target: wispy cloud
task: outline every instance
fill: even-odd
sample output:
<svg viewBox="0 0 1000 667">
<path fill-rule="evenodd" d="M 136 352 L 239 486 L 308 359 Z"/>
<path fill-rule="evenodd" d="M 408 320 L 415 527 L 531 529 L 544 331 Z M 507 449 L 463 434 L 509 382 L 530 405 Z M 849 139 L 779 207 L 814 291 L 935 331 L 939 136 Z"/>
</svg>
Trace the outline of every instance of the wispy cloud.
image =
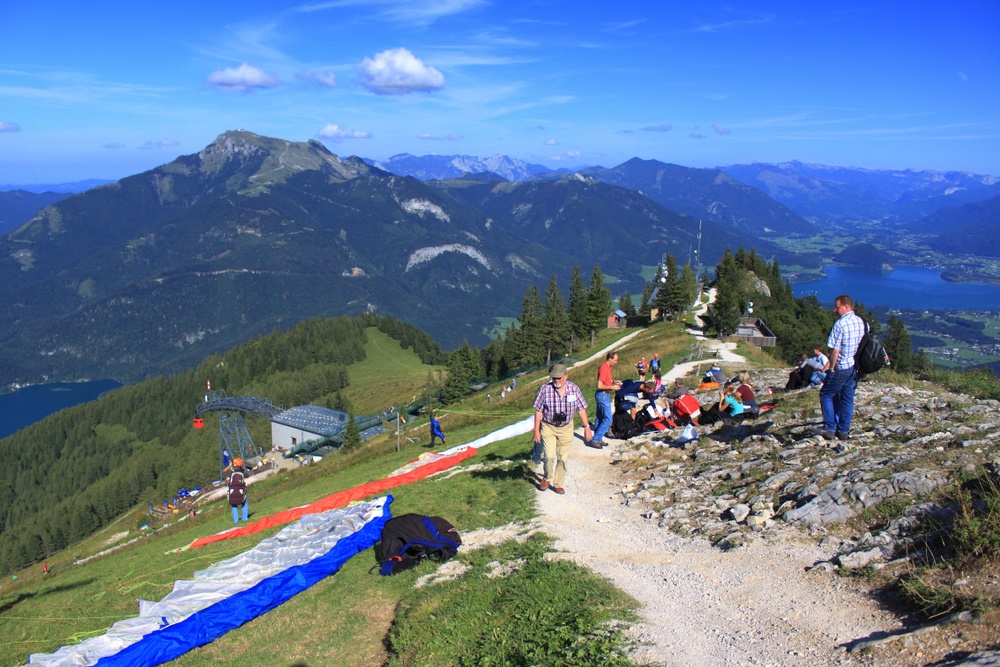
<svg viewBox="0 0 1000 667">
<path fill-rule="evenodd" d="M 711 127 L 716 134 L 721 135 L 727 135 L 731 134 L 730 130 L 721 124 L 719 123 L 713 123 Z"/>
<path fill-rule="evenodd" d="M 415 92 L 422 92 L 438 90 L 444 87 L 445 83 L 444 75 L 438 70 L 425 64 L 405 48 L 398 48 L 377 53 L 374 58 L 365 58 L 356 68 L 360 75 L 360 83 L 370 91 L 380 95 L 402 95 Z"/>
<path fill-rule="evenodd" d="M 703 24 L 692 29 L 692 32 L 704 32 L 709 33 L 726 32 L 761 26 L 772 22 L 773 17 L 769 16 L 752 19 L 735 20 L 711 24 Z"/>
<path fill-rule="evenodd" d="M 175 140 L 160 140 L 158 141 L 147 141 L 142 145 L 137 148 L 140 150 L 154 150 L 178 146 L 179 142 Z"/>
<path fill-rule="evenodd" d="M 300 5 L 295 11 L 307 13 L 350 7 L 358 7 L 372 10 L 376 18 L 418 26 L 426 26 L 444 17 L 461 13 L 487 5 L 487 0 L 328 0 L 330 1 Z"/>
<path fill-rule="evenodd" d="M 102 148 L 113 150 L 123 149 L 127 146 L 123 143 L 114 142 L 108 143 L 103 145 Z"/>
<path fill-rule="evenodd" d="M 364 131 L 347 129 L 335 124 L 327 124 L 315 135 L 320 138 L 338 142 L 349 139 L 367 139 L 372 137 L 371 133 Z"/>
<path fill-rule="evenodd" d="M 417 139 L 432 141 L 455 141 L 463 138 L 458 134 L 452 133 L 442 136 L 434 135 L 428 132 L 424 132 L 417 135 Z"/>
<path fill-rule="evenodd" d="M 605 29 L 610 32 L 616 33 L 631 34 L 636 33 L 632 29 L 646 22 L 645 18 L 631 20 L 611 23 L 605 25 Z"/>
<path fill-rule="evenodd" d="M 11 132 L 18 132 L 22 130 L 19 124 L 15 122 L 9 122 L 0 120 L 0 133 Z"/>
<path fill-rule="evenodd" d="M 314 84 L 323 87 L 331 88 L 336 86 L 336 76 L 331 72 L 313 72 L 308 69 L 296 75 L 300 80 L 308 84 Z"/>
<path fill-rule="evenodd" d="M 249 93 L 258 90 L 263 90 L 281 86 L 282 82 L 277 75 L 265 72 L 258 68 L 244 63 L 236 68 L 227 68 L 215 71 L 206 78 L 206 83 L 219 91 Z"/>
<path fill-rule="evenodd" d="M 672 125 L 668 124 L 659 124 L 657 125 L 651 125 L 643 127 L 643 131 L 650 132 L 669 132 L 673 129 Z"/>
<path fill-rule="evenodd" d="M 692 133 L 688 136 L 693 139 L 705 139 L 706 135 L 699 133 Z"/>
<path fill-rule="evenodd" d="M 558 145 L 558 141 L 555 139 L 548 139 L 544 141 L 544 145 L 555 146 L 553 145 Z"/>
</svg>

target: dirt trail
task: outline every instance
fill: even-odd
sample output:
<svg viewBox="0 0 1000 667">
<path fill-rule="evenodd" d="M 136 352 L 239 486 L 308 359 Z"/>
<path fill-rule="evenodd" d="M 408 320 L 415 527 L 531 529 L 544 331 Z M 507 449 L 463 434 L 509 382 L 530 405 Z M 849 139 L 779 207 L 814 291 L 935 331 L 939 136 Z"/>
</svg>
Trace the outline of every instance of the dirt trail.
<svg viewBox="0 0 1000 667">
<path fill-rule="evenodd" d="M 601 450 L 584 447 L 581 428 L 570 460 L 565 495 L 539 491 L 537 498 L 545 532 L 557 538 L 556 547 L 562 555 L 602 575 L 641 602 L 644 623 L 636 629 L 636 637 L 643 643 L 636 660 L 666 665 L 791 665 L 866 664 L 865 658 L 845 653 L 842 644 L 881 631 L 899 628 L 898 620 L 880 609 L 849 580 L 804 572 L 806 567 L 825 557 L 816 544 L 805 539 L 770 543 L 755 539 L 749 546 L 726 552 L 711 547 L 705 540 L 680 537 L 643 518 L 640 509 L 623 505 L 619 487 L 624 481 L 608 455 L 612 447 Z M 665 377 L 671 381 L 714 357 L 727 361 L 743 361 L 725 342 L 703 340 L 709 353 L 701 360 L 671 368 Z"/>
</svg>

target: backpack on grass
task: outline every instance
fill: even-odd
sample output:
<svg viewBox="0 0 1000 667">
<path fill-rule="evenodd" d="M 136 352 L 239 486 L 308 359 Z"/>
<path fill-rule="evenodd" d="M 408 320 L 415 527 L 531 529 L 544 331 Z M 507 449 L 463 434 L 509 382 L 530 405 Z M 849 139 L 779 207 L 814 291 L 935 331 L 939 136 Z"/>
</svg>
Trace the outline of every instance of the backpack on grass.
<svg viewBox="0 0 1000 667">
<path fill-rule="evenodd" d="M 381 534 L 381 540 L 377 547 L 378 565 L 381 576 L 388 576 L 415 567 L 425 558 L 437 562 L 444 562 L 455 556 L 462 542 L 459 533 L 449 521 L 437 516 L 427 516 L 415 514 L 405 514 L 386 521 Z"/>
<path fill-rule="evenodd" d="M 890 359 L 881 342 L 870 330 L 868 322 L 864 320 L 865 331 L 854 357 L 855 365 L 860 377 L 873 373 L 886 366 L 890 365 Z"/>
</svg>

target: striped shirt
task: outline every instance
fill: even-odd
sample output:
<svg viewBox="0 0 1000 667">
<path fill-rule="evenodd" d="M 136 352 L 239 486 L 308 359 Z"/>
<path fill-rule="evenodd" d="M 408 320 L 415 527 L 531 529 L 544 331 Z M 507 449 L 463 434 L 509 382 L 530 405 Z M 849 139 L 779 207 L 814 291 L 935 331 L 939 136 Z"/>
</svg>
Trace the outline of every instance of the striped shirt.
<svg viewBox="0 0 1000 667">
<path fill-rule="evenodd" d="M 552 382 L 547 383 L 539 389 L 534 404 L 535 412 L 542 412 L 542 421 L 559 427 L 573 421 L 573 414 L 589 407 L 581 391 L 577 385 L 567 380 L 565 384 L 565 396 L 560 396 Z M 555 414 L 565 414 L 565 421 L 555 421 Z"/>
<path fill-rule="evenodd" d="M 835 349 L 839 351 L 835 370 L 844 370 L 853 368 L 855 354 L 865 333 L 865 325 L 864 320 L 855 314 L 853 310 L 847 312 L 838 319 L 832 328 L 827 344 L 831 350 Z"/>
</svg>

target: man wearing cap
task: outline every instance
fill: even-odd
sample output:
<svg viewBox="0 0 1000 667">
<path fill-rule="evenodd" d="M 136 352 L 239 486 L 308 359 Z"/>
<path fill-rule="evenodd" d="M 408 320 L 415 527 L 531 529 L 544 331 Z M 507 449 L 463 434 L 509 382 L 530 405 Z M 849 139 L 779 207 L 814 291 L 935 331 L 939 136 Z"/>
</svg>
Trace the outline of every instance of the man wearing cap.
<svg viewBox="0 0 1000 667">
<path fill-rule="evenodd" d="M 540 388 L 535 398 L 534 442 L 542 444 L 545 451 L 544 476 L 538 487 L 542 492 L 550 487 L 557 493 L 562 495 L 570 449 L 574 436 L 573 421 L 575 412 L 579 413 L 584 426 L 584 440 L 589 441 L 592 435 L 587 412 L 587 404 L 579 387 L 567 379 L 567 367 L 561 363 L 555 363 L 549 370 L 550 381 Z"/>
</svg>

